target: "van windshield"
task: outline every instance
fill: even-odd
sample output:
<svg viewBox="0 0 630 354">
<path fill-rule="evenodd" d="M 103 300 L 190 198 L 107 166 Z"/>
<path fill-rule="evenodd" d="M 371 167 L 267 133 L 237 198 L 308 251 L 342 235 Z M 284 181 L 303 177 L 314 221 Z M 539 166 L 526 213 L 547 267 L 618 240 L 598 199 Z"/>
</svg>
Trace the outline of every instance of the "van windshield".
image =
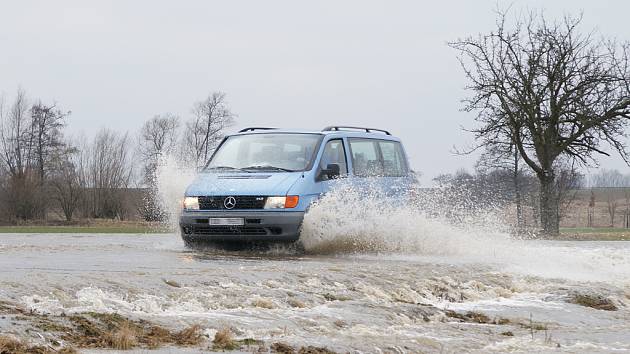
<svg viewBox="0 0 630 354">
<path fill-rule="evenodd" d="M 260 171 L 283 172 L 305 171 L 310 165 L 321 137 L 317 134 L 267 133 L 263 134 L 252 134 L 231 136 L 220 146 L 207 166 L 205 170 L 241 170 L 251 172 Z"/>
</svg>

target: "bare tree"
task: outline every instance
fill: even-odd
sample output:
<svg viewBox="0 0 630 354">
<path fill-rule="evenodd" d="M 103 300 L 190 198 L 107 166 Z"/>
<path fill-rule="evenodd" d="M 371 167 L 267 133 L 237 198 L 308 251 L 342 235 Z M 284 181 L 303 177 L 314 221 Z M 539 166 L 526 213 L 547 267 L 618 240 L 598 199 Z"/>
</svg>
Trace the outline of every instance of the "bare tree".
<svg viewBox="0 0 630 354">
<path fill-rule="evenodd" d="M 62 130 L 65 125 L 65 119 L 69 112 L 63 112 L 54 105 L 46 105 L 40 102 L 38 102 L 31 107 L 31 127 L 29 140 L 32 141 L 34 158 L 40 179 L 40 183 L 44 183 L 46 175 L 47 165 L 52 155 L 64 148 L 64 143 L 62 134 Z"/>
<path fill-rule="evenodd" d="M 491 170 L 496 169 L 508 171 L 510 173 L 513 187 L 513 199 L 516 209 L 516 233 L 519 234 L 523 232 L 525 227 L 525 220 L 523 210 L 523 171 L 521 167 L 521 158 L 517 150 L 513 144 L 509 143 L 507 144 L 500 144 L 488 145 L 483 153 L 477 161 L 477 168 L 484 170 Z"/>
<path fill-rule="evenodd" d="M 129 209 L 126 204 L 127 189 L 130 185 L 133 174 L 133 167 L 130 142 L 127 134 L 121 135 L 110 130 L 103 129 L 96 136 L 89 152 L 89 159 L 86 164 L 85 177 L 88 187 L 88 201 L 92 217 L 101 218 L 111 218 L 126 219 Z"/>
<path fill-rule="evenodd" d="M 173 153 L 177 146 L 177 131 L 180 125 L 179 117 L 170 113 L 166 113 L 161 115 L 156 115 L 145 123 L 141 128 L 139 142 L 139 151 L 144 160 L 156 161 L 163 155 Z"/>
<path fill-rule="evenodd" d="M 13 102 L 8 108 L 3 107 L 0 117 L 0 149 L 2 153 L 2 162 L 8 172 L 8 177 L 4 187 L 4 193 L 10 202 L 7 206 L 11 218 L 24 219 L 32 219 L 41 214 L 42 206 L 41 187 L 34 169 L 33 158 L 33 147 L 31 129 L 31 118 L 29 110 L 30 106 L 24 90 L 19 89 Z"/>
<path fill-rule="evenodd" d="M 11 107 L 2 110 L 0 117 L 0 142 L 2 146 L 2 159 L 12 177 L 21 177 L 25 175 L 28 165 L 28 159 L 31 155 L 31 150 L 32 146 L 28 139 L 30 126 L 28 113 L 29 109 L 29 104 L 24 90 L 19 89 Z"/>
<path fill-rule="evenodd" d="M 74 147 L 67 148 L 55 159 L 50 180 L 50 184 L 52 191 L 52 197 L 57 203 L 67 221 L 72 221 L 75 213 L 81 204 L 84 197 L 85 189 L 80 173 L 81 161 L 82 161 L 84 152 Z M 66 146 L 71 146 L 71 144 L 66 144 Z"/>
<path fill-rule="evenodd" d="M 188 159 L 199 168 L 205 164 L 216 147 L 223 137 L 224 130 L 234 124 L 234 115 L 231 111 L 225 99 L 226 95 L 222 92 L 214 92 L 207 98 L 194 104 L 192 112 L 195 117 L 190 121 L 186 122 L 184 137 L 184 145 L 188 150 Z"/>
<path fill-rule="evenodd" d="M 179 125 L 179 118 L 172 114 L 167 113 L 162 115 L 157 115 L 145 123 L 141 129 L 139 141 L 139 151 L 144 163 L 144 184 L 147 188 L 144 194 L 144 202 L 139 211 L 146 221 L 150 221 L 163 220 L 166 216 L 164 210 L 160 207 L 157 195 L 157 168 L 162 157 L 174 153 L 177 147 L 177 136 Z"/>
<path fill-rule="evenodd" d="M 608 155 L 600 145 L 609 144 L 629 163 L 630 157 L 622 139 L 630 114 L 630 80 L 628 43 L 619 44 L 611 40 L 597 38 L 592 34 L 584 35 L 579 32 L 580 18 L 567 17 L 558 22 L 548 22 L 542 14 L 531 13 L 516 20 L 512 28 L 508 28 L 506 13 L 499 13 L 496 30 L 488 34 L 458 40 L 449 45 L 461 52 L 460 61 L 470 83 L 468 88 L 473 94 L 465 100 L 466 111 L 476 111 L 479 127 L 472 130 L 480 146 L 503 144 L 512 144 L 517 148 L 522 159 L 536 175 L 540 183 L 540 209 L 541 225 L 545 233 L 554 235 L 559 233 L 559 197 L 555 189 L 557 164 L 561 157 L 582 164 L 594 163 L 594 155 L 601 154 Z"/>
<path fill-rule="evenodd" d="M 563 219 L 571 209 L 571 206 L 575 200 L 579 189 L 583 187 L 584 183 L 584 175 L 578 171 L 574 161 L 567 161 L 565 164 L 558 163 L 554 174 L 556 177 L 554 190 L 557 196 L 558 204 L 558 213 L 559 219 Z"/>
<path fill-rule="evenodd" d="M 592 177 L 591 186 L 600 189 L 606 203 L 606 209 L 609 216 L 610 227 L 614 227 L 618 207 L 621 205 L 622 199 L 622 188 L 630 186 L 628 179 L 628 177 L 615 170 L 609 170 L 603 169 L 597 174 Z"/>
</svg>

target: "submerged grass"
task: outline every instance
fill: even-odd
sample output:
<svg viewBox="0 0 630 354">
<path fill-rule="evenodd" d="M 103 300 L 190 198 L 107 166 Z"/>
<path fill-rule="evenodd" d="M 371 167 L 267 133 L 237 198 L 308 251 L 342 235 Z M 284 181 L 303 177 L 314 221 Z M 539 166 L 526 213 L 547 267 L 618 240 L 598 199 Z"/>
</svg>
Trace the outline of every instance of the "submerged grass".
<svg viewBox="0 0 630 354">
<path fill-rule="evenodd" d="M 49 347 L 41 346 L 36 346 L 30 345 L 26 342 L 22 340 L 12 337 L 4 335 L 0 335 L 0 354 L 51 354 L 55 353 L 64 354 L 73 354 L 77 353 L 76 349 L 69 347 L 64 347 L 56 349 L 53 349 Z"/>
<path fill-rule="evenodd" d="M 167 329 L 145 321 L 134 321 L 117 314 L 97 313 L 92 312 L 83 314 L 69 316 L 68 319 L 71 324 L 71 330 L 62 335 L 63 339 L 83 348 L 108 348 L 120 350 L 126 350 L 138 347 L 157 348 L 163 345 L 173 344 L 181 346 L 193 346 L 201 344 L 204 339 L 200 325 L 194 325 L 177 332 L 173 332 Z"/>
<path fill-rule="evenodd" d="M 612 311 L 618 310 L 617 306 L 609 299 L 599 295 L 589 294 L 574 294 L 570 296 L 570 297 L 568 302 L 586 307 L 588 307 L 599 310 Z"/>
<path fill-rule="evenodd" d="M 271 345 L 271 350 L 273 353 L 288 354 L 335 354 L 337 353 L 324 347 L 308 346 L 301 347 L 298 349 L 291 346 L 285 343 L 280 342 L 276 342 Z"/>
<path fill-rule="evenodd" d="M 459 313 L 451 310 L 447 310 L 444 314 L 448 317 L 453 318 L 463 321 L 462 322 L 472 323 L 487 324 L 493 324 L 496 322 L 491 320 L 488 316 L 484 314 L 479 312 L 469 311 L 465 313 Z"/>
<path fill-rule="evenodd" d="M 223 328 L 218 330 L 215 335 L 213 341 L 213 350 L 234 350 L 240 347 L 238 343 L 234 340 L 232 332 L 229 328 Z"/>
<path fill-rule="evenodd" d="M 0 354 L 73 354 L 78 352 L 73 348 L 86 349 L 110 349 L 114 350 L 149 349 L 155 349 L 164 346 L 201 346 L 207 339 L 200 325 L 193 325 L 178 331 L 173 331 L 150 322 L 143 320 L 134 320 L 115 313 L 106 313 L 90 312 L 58 316 L 52 316 L 23 311 L 9 303 L 3 302 L 1 314 L 11 316 L 13 320 L 29 322 L 32 326 L 57 337 L 45 346 L 37 345 L 31 345 L 21 339 L 0 334 Z M 314 346 L 294 347 L 287 344 L 275 343 L 268 349 L 263 341 L 250 338 L 236 339 L 231 328 L 226 327 L 217 331 L 212 341 L 211 349 L 219 351 L 227 351 L 243 349 L 256 351 L 284 353 L 307 354 L 329 354 L 336 353 L 328 349 Z"/>
</svg>

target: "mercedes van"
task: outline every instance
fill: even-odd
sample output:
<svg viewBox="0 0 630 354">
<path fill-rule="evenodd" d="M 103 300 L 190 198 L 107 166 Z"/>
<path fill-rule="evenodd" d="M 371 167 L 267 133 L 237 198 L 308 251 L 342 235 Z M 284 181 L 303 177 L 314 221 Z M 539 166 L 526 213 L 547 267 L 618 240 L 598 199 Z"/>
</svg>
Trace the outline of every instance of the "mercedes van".
<svg viewBox="0 0 630 354">
<path fill-rule="evenodd" d="M 295 241 L 299 239 L 301 225 L 305 214 L 311 204 L 341 181 L 363 188 L 378 186 L 387 195 L 398 195 L 406 192 L 415 179 L 410 170 L 406 153 L 399 139 L 393 136 L 387 130 L 342 126 L 332 126 L 319 131 L 299 131 L 268 128 L 248 128 L 224 138 L 194 182 L 186 190 L 179 222 L 183 240 L 189 246 L 199 241 Z"/>
</svg>

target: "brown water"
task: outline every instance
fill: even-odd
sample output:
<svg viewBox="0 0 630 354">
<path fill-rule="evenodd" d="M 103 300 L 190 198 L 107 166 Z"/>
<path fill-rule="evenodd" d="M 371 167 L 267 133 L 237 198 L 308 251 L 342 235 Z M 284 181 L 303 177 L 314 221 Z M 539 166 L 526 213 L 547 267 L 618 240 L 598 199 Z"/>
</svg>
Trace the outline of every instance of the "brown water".
<svg viewBox="0 0 630 354">
<path fill-rule="evenodd" d="M 219 328 L 231 326 L 239 338 L 251 337 L 271 343 L 281 341 L 296 345 L 318 345 L 341 351 L 380 352 L 457 352 L 468 351 L 491 352 L 593 352 L 630 351 L 630 271 L 630 242 L 569 242 L 511 241 L 488 243 L 471 242 L 468 250 L 464 247 L 442 251 L 435 245 L 417 253 L 375 252 L 335 254 L 321 253 L 300 254 L 282 249 L 236 252 L 213 250 L 192 251 L 184 248 L 177 235 L 121 235 L 1 234 L 0 239 L 0 300 L 18 303 L 33 311 L 58 315 L 84 311 L 115 312 L 134 318 L 144 318 L 175 329 L 200 322 L 209 338 Z M 619 307 L 619 311 L 602 311 L 566 302 L 575 293 L 597 294 L 610 299 Z M 492 318 L 508 318 L 510 323 L 501 325 L 461 322 L 445 315 L 445 310 L 481 312 Z M 20 332 L 11 322 L 0 320 L 0 332 Z M 458 239 L 443 230 L 446 240 L 440 245 L 447 247 Z M 543 324 L 546 330 L 531 330 L 525 327 L 531 322 Z M 38 335 L 32 333 L 17 333 L 35 339 Z"/>
</svg>

